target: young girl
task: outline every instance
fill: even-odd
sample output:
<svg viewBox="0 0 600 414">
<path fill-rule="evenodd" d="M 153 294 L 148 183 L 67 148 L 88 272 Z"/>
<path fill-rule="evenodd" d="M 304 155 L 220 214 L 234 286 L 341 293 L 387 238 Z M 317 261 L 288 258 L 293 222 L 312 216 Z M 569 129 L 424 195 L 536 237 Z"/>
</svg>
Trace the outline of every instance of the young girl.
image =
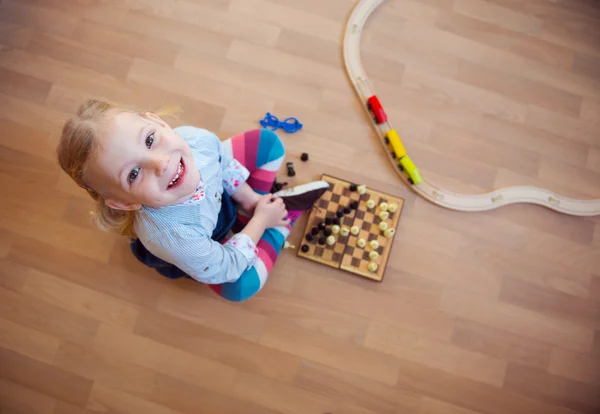
<svg viewBox="0 0 600 414">
<path fill-rule="evenodd" d="M 178 270 L 200 282 L 209 284 L 214 291 L 232 301 L 246 300 L 258 292 L 264 285 L 294 222 L 302 212 L 311 207 L 329 185 L 321 181 L 273 194 L 268 194 L 284 158 L 284 147 L 277 135 L 269 130 L 253 130 L 223 141 L 207 130 L 188 126 L 173 129 L 162 119 L 153 113 L 136 111 L 98 100 L 90 100 L 81 105 L 76 115 L 65 123 L 57 151 L 60 167 L 96 201 L 96 222 L 100 228 L 131 237 L 138 244 L 134 251 L 139 259 L 153 267 L 167 266 L 167 272 Z M 245 214 L 235 214 L 238 205 Z"/>
</svg>

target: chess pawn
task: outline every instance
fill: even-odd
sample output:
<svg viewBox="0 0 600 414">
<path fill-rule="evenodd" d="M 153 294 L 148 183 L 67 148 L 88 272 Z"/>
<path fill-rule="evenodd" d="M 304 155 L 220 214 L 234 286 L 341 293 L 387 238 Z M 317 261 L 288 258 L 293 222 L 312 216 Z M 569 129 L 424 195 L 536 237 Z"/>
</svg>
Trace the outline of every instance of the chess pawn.
<svg viewBox="0 0 600 414">
<path fill-rule="evenodd" d="M 348 236 L 348 235 L 350 232 L 350 230 L 346 227 L 342 227 L 340 230 L 340 235 L 343 236 Z"/>
<path fill-rule="evenodd" d="M 396 231 L 392 228 L 389 228 L 384 231 L 384 236 L 390 238 L 394 236 L 395 232 Z"/>
<path fill-rule="evenodd" d="M 399 207 L 398 204 L 394 203 L 389 205 L 388 210 L 389 212 L 394 213 L 398 210 Z"/>
</svg>

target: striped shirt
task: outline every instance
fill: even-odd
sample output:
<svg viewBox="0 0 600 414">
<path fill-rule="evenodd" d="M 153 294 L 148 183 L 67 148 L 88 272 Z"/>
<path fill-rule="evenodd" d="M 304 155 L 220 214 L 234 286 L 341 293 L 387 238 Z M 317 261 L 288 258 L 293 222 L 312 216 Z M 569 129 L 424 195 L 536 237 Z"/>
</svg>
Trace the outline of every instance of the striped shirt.
<svg viewBox="0 0 600 414">
<path fill-rule="evenodd" d="M 184 203 L 156 208 L 144 206 L 136 213 L 134 228 L 139 239 L 148 251 L 165 261 L 177 266 L 195 280 L 209 284 L 217 284 L 236 281 L 245 270 L 253 266 L 258 256 L 258 251 L 254 242 L 246 235 L 242 233 L 235 234 L 223 244 L 213 240 L 211 237 L 216 226 L 220 210 L 223 191 L 231 195 L 249 176 L 249 170 L 233 158 L 230 141 L 220 141 L 216 135 L 206 130 L 189 126 L 182 126 L 174 129 L 190 146 L 196 166 L 201 175 L 201 181 L 195 194 Z"/>
</svg>

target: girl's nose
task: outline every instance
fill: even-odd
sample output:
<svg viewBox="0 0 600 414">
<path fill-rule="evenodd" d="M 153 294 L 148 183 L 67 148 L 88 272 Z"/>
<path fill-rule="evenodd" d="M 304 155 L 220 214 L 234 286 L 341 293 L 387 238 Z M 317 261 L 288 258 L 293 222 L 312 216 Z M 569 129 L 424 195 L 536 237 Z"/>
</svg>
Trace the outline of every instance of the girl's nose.
<svg viewBox="0 0 600 414">
<path fill-rule="evenodd" d="M 165 173 L 168 167 L 169 163 L 169 157 L 166 155 L 157 154 L 153 156 L 151 160 L 151 164 L 152 168 L 155 172 L 159 176 Z"/>
</svg>

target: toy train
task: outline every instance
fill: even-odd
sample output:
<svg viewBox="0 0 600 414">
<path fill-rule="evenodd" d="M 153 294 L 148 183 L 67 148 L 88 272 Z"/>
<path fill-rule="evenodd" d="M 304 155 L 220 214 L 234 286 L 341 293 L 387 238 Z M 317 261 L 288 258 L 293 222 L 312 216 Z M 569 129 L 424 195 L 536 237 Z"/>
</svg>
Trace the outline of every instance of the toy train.
<svg viewBox="0 0 600 414">
<path fill-rule="evenodd" d="M 391 154 L 396 161 L 401 171 L 403 171 L 408 175 L 408 179 L 411 184 L 418 184 L 423 180 L 417 168 L 408 155 L 398 134 L 395 129 L 390 129 L 386 132 L 385 143 L 391 147 Z M 388 120 L 387 116 L 377 96 L 374 95 L 367 99 L 367 108 L 371 113 L 376 124 L 380 125 Z"/>
</svg>

